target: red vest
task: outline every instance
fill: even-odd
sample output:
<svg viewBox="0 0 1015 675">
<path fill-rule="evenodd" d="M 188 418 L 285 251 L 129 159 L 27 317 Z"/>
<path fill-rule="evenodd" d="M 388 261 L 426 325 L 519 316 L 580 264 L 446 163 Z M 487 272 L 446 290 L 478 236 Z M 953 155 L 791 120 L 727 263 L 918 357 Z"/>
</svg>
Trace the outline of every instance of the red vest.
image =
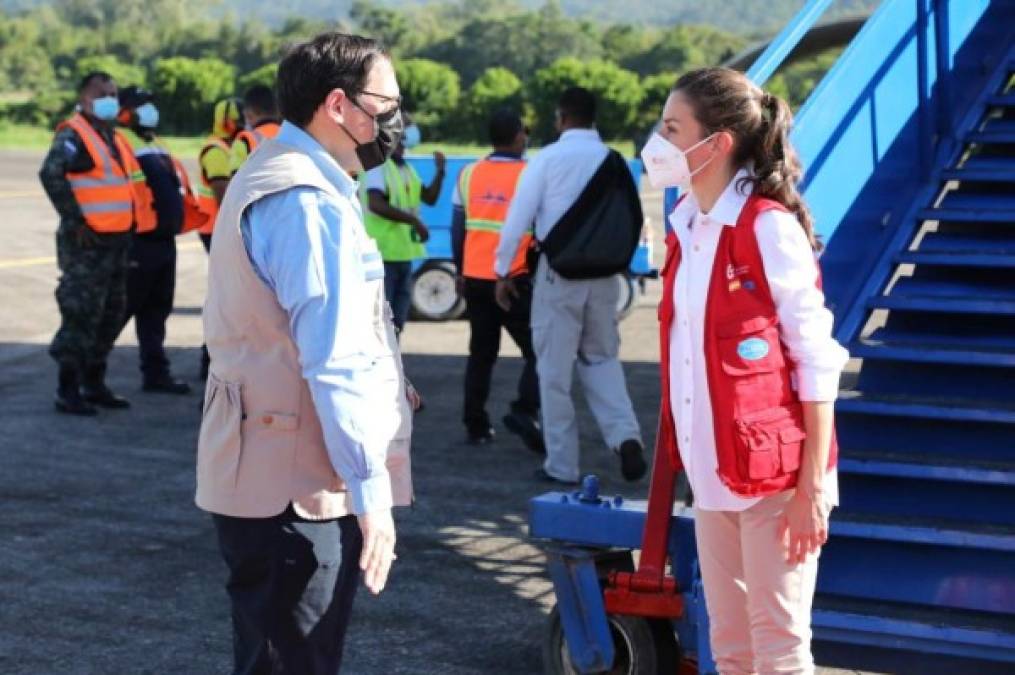
<svg viewBox="0 0 1015 675">
<path fill-rule="evenodd" d="M 713 415 L 719 478 L 735 494 L 746 497 L 773 495 L 796 485 L 805 434 L 801 402 L 790 381 L 794 366 L 781 342 L 776 307 L 769 287 L 755 233 L 756 218 L 764 211 L 787 209 L 776 201 L 752 196 L 747 200 L 735 227 L 722 227 L 706 302 L 704 326 L 705 360 Z M 666 259 L 662 272 L 664 291 L 659 309 L 661 354 L 662 396 L 657 452 L 667 452 L 676 469 L 681 468 L 669 392 L 670 333 L 674 312 L 673 297 L 676 272 L 682 258 L 678 239 L 672 232 L 667 239 Z M 828 468 L 836 466 L 837 444 L 833 435 Z"/>
</svg>

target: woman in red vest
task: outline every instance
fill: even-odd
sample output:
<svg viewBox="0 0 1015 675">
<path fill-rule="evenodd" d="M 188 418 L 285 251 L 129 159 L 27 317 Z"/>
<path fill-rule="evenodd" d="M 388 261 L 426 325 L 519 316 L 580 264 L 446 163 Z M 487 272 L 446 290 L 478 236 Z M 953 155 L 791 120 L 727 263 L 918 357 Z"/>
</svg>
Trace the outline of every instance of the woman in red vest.
<svg viewBox="0 0 1015 675">
<path fill-rule="evenodd" d="M 678 80 L 664 108 L 660 129 L 642 152 L 653 185 L 680 188 L 683 196 L 671 215 L 660 309 L 663 399 L 658 447 L 686 472 L 695 497 L 696 538 L 710 624 L 711 646 L 719 673 L 812 673 L 814 667 L 810 649 L 810 613 L 820 548 L 827 538 L 829 510 L 837 503 L 836 452 L 832 406 L 848 354 L 831 336 L 833 316 L 824 306 L 811 217 L 796 186 L 802 170 L 788 139 L 792 116 L 786 102 L 761 90 L 738 71 L 713 67 L 688 73 Z"/>
</svg>

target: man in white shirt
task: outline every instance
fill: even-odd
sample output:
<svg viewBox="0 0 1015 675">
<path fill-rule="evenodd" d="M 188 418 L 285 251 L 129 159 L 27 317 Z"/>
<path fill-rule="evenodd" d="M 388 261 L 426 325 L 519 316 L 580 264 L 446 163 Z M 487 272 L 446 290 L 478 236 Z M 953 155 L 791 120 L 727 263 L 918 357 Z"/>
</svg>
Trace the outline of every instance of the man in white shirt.
<svg viewBox="0 0 1015 675">
<path fill-rule="evenodd" d="M 620 340 L 616 312 L 619 288 L 613 277 L 576 280 L 564 278 L 553 271 L 542 255 L 535 270 L 531 326 L 539 378 L 543 433 L 548 457 L 536 476 L 545 481 L 576 484 L 580 476 L 578 430 L 570 391 L 575 364 L 588 402 L 608 446 L 620 456 L 622 473 L 629 482 L 640 479 L 646 471 L 641 436 L 618 356 Z M 534 226 L 536 239 L 542 241 L 576 201 L 609 152 L 595 128 L 596 100 L 591 92 L 576 86 L 565 91 L 558 102 L 556 126 L 561 133 L 559 140 L 539 151 L 522 174 L 503 228 L 496 258 L 497 300 L 505 308 L 509 307 L 516 290 L 508 274 L 524 235 Z"/>
</svg>

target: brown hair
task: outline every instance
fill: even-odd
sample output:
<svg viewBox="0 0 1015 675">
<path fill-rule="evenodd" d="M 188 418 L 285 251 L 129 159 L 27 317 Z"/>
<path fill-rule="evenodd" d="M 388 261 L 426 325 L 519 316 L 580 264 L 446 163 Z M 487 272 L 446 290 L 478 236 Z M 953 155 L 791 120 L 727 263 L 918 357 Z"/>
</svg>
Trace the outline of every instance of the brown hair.
<svg viewBox="0 0 1015 675">
<path fill-rule="evenodd" d="M 763 91 L 739 72 L 728 68 L 713 67 L 691 71 L 680 77 L 672 89 L 685 95 L 694 111 L 696 119 L 706 130 L 706 135 L 727 130 L 735 139 L 733 159 L 738 166 L 751 166 L 753 175 L 743 180 L 745 184 L 754 184 L 754 193 L 781 203 L 797 216 L 814 250 L 821 248 L 813 232 L 813 219 L 797 187 L 802 171 L 797 155 L 788 138 L 792 124 L 792 113 L 787 103 L 778 97 Z"/>
</svg>

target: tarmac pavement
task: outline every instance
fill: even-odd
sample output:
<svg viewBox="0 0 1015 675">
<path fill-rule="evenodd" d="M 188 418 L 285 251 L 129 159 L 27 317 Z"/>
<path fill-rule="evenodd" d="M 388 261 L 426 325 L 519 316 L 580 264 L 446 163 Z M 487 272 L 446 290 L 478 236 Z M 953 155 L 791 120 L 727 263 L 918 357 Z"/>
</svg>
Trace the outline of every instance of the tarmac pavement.
<svg viewBox="0 0 1015 675">
<path fill-rule="evenodd" d="M 0 674 L 227 673 L 231 663 L 231 635 L 222 564 L 210 518 L 194 506 L 194 459 L 199 419 L 200 308 L 204 298 L 206 256 L 195 235 L 180 238 L 176 309 L 169 322 L 167 342 L 175 374 L 191 381 L 196 393 L 183 397 L 141 393 L 133 324 L 128 324 L 110 360 L 109 381 L 113 389 L 131 398 L 134 408 L 89 419 L 57 415 L 52 410 L 57 368 L 45 351 L 59 320 L 53 293 L 57 277 L 53 236 L 58 221 L 36 178 L 41 152 L 0 151 L 0 498 Z M 547 489 L 531 478 L 539 459 L 501 427 L 495 444 L 482 447 L 467 446 L 460 421 L 467 323 L 413 323 L 407 327 L 403 343 L 407 373 L 426 398 L 427 408 L 417 417 L 413 448 L 416 506 L 398 511 L 398 556 L 387 588 L 379 598 L 360 592 L 347 641 L 345 671 L 354 674 L 411 674 L 539 673 L 546 616 L 554 602 L 539 546 L 527 538 L 526 501 Z M 653 446 L 658 401 L 657 282 L 652 282 L 622 327 L 624 368 L 648 448 Z M 626 485 L 620 478 L 618 461 L 605 447 L 579 394 L 584 471 L 600 474 L 604 493 L 643 499 L 649 481 Z M 506 412 L 520 369 L 519 354 L 506 335 L 489 408 L 496 421 Z M 646 195 L 646 214 L 658 211 L 659 195 Z"/>
</svg>

